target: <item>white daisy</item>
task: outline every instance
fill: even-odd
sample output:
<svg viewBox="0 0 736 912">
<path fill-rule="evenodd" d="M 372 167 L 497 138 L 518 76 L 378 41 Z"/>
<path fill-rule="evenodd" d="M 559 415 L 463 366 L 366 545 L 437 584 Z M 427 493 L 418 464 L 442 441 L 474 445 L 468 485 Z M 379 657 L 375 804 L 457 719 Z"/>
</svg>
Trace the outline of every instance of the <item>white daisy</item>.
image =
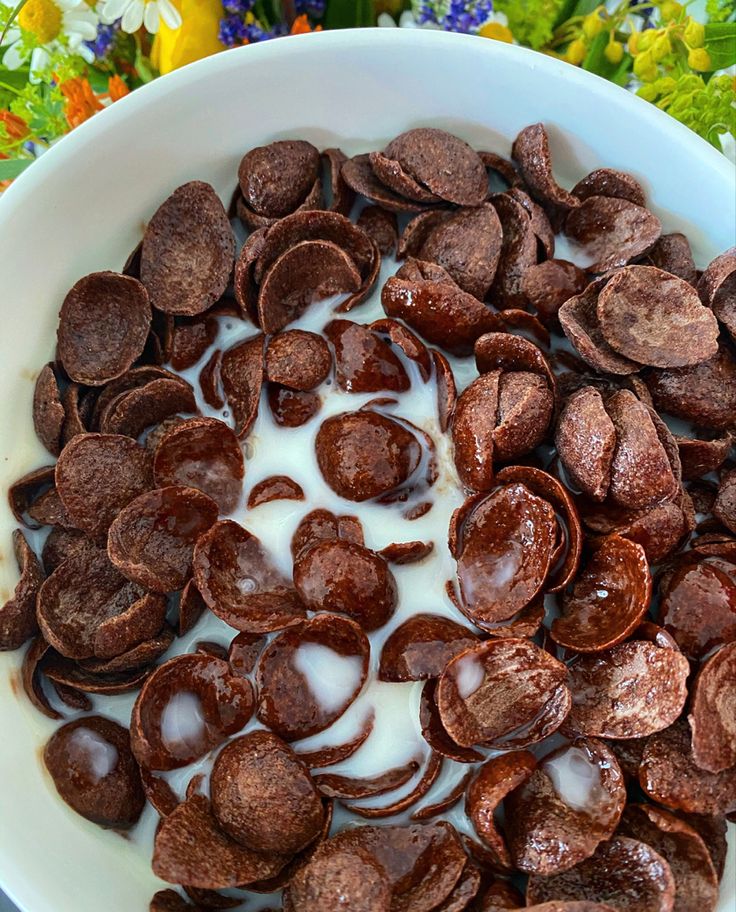
<svg viewBox="0 0 736 912">
<path fill-rule="evenodd" d="M 149 33 L 154 34 L 158 32 L 161 19 L 169 28 L 178 29 L 182 22 L 180 13 L 170 0 L 106 0 L 103 9 L 103 21 L 110 23 L 122 17 L 121 27 L 124 32 L 134 33 L 143 25 Z"/>
<path fill-rule="evenodd" d="M 94 40 L 97 34 L 98 14 L 83 0 L 28 0 L 17 17 L 17 27 L 9 29 L 6 37 L 7 47 L 3 56 L 3 64 L 9 69 L 17 69 L 30 60 L 31 76 L 48 64 L 51 53 L 65 47 L 78 54 L 91 63 L 95 56 L 83 42 Z M 23 32 L 31 36 L 32 42 L 23 40 Z"/>
</svg>

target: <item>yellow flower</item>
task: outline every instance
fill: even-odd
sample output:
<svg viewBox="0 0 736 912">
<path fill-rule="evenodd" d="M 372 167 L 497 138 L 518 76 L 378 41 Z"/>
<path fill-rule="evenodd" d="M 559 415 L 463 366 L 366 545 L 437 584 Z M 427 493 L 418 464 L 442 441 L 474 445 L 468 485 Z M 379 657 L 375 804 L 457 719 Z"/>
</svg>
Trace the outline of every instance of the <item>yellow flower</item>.
<svg viewBox="0 0 736 912">
<path fill-rule="evenodd" d="M 666 32 L 657 37 L 651 48 L 652 57 L 655 62 L 661 62 L 666 56 L 672 52 L 672 45 Z"/>
<path fill-rule="evenodd" d="M 575 39 L 569 46 L 566 53 L 565 58 L 568 62 L 577 65 L 581 64 L 585 58 L 587 51 L 585 43 L 580 39 Z"/>
<path fill-rule="evenodd" d="M 701 72 L 709 72 L 712 68 L 712 62 L 709 54 L 705 48 L 694 48 L 689 51 L 687 60 L 690 67 L 694 70 Z"/>
<path fill-rule="evenodd" d="M 509 27 L 498 22 L 489 22 L 480 28 L 478 33 L 481 37 L 493 39 L 508 43 L 513 43 L 513 35 Z"/>
<path fill-rule="evenodd" d="M 607 45 L 604 51 L 604 55 L 607 60 L 614 65 L 618 64 L 622 61 L 624 52 L 623 46 L 619 41 L 611 40 Z"/>
<path fill-rule="evenodd" d="M 705 27 L 700 23 L 691 19 L 688 23 L 684 31 L 684 39 L 687 45 L 692 48 L 699 48 L 704 46 L 705 40 Z"/>
<path fill-rule="evenodd" d="M 211 55 L 225 49 L 218 37 L 219 22 L 223 14 L 222 0 L 171 0 L 182 15 L 182 25 L 174 31 L 162 22 L 153 44 L 151 56 L 152 61 L 160 73 L 164 74 L 194 61 Z"/>
<path fill-rule="evenodd" d="M 20 28 L 33 34 L 40 43 L 44 44 L 48 43 L 57 37 L 61 29 L 62 19 L 62 10 L 51 0 L 29 0 L 21 10 L 18 16 L 18 23 Z"/>
<path fill-rule="evenodd" d="M 666 0 L 661 5 L 660 10 L 662 21 L 666 22 L 677 19 L 683 10 L 683 6 L 679 3 L 672 0 Z"/>
<path fill-rule="evenodd" d="M 597 36 L 601 31 L 603 27 L 603 22 L 597 11 L 595 11 L 584 18 L 582 29 L 585 35 L 590 41 Z"/>
</svg>

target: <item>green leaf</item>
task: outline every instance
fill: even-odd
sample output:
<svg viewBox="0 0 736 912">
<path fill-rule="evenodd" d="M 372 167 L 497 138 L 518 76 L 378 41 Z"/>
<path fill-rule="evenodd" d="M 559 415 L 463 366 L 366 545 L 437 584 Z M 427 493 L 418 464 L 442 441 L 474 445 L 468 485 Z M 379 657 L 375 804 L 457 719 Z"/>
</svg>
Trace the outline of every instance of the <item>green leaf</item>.
<svg viewBox="0 0 736 912">
<path fill-rule="evenodd" d="M 571 15 L 578 16 L 586 16 L 602 5 L 601 0 L 577 0 L 572 11 Z"/>
<path fill-rule="evenodd" d="M 28 82 L 29 75 L 28 68 L 24 68 L 14 71 L 12 71 L 0 68 L 0 86 L 12 91 L 23 89 Z"/>
<path fill-rule="evenodd" d="M 367 27 L 375 25 L 376 17 L 373 0 L 329 0 L 326 11 L 324 21 L 325 28 L 334 29 L 356 27 Z"/>
<path fill-rule="evenodd" d="M 711 58 L 713 70 L 725 69 L 736 64 L 736 22 L 721 22 L 719 23 L 710 23 L 705 26 L 705 48 Z"/>
<path fill-rule="evenodd" d="M 6 160 L 0 160 L 0 181 L 11 180 L 19 176 L 27 167 L 33 163 L 33 159 L 10 159 Z"/>
</svg>

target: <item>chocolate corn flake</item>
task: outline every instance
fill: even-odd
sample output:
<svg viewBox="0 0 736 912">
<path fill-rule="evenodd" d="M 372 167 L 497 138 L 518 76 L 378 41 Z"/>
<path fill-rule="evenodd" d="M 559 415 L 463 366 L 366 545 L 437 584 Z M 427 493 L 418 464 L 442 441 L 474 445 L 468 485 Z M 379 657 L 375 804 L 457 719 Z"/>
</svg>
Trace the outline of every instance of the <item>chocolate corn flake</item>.
<svg viewBox="0 0 736 912">
<path fill-rule="evenodd" d="M 566 191 L 558 185 L 553 176 L 548 136 L 544 124 L 538 123 L 525 128 L 517 135 L 512 148 L 512 156 L 519 168 L 522 177 L 534 197 L 544 205 L 557 207 L 568 210 L 579 205 L 578 198 Z"/>
<path fill-rule="evenodd" d="M 315 783 L 321 794 L 329 798 L 345 799 L 353 800 L 374 797 L 393 791 L 410 781 L 419 770 L 420 764 L 414 759 L 404 764 L 372 777 L 353 777 L 330 773 L 321 773 L 314 776 Z"/>
<path fill-rule="evenodd" d="M 434 205 L 415 201 L 396 193 L 382 182 L 376 174 L 371 164 L 369 154 L 360 154 L 344 162 L 341 169 L 341 177 L 352 190 L 374 203 L 389 211 L 398 213 L 418 211 Z"/>
<path fill-rule="evenodd" d="M 559 529 L 552 504 L 534 494 L 520 482 L 500 486 L 489 495 L 466 501 L 467 513 L 461 525 L 457 562 L 457 571 L 463 609 L 473 622 L 482 626 L 509 619 L 528 604 L 541 592 L 550 570 Z"/>
<path fill-rule="evenodd" d="M 568 870 L 591 856 L 599 845 L 612 836 L 619 822 L 626 800 L 624 779 L 613 751 L 602 742 L 591 739 L 579 739 L 552 752 L 539 761 L 539 766 L 526 776 L 508 796 L 505 803 L 507 840 L 515 867 L 528 873 L 548 876 Z M 569 789 L 572 776 L 581 788 Z"/>
<path fill-rule="evenodd" d="M 639 544 L 613 534 L 599 543 L 588 562 L 576 579 L 572 591 L 563 597 L 561 617 L 553 620 L 550 634 L 556 643 L 579 652 L 597 652 L 611 647 L 624 640 L 637 627 L 649 608 L 652 588 L 651 576 L 644 549 Z"/>
<path fill-rule="evenodd" d="M 597 314 L 602 335 L 615 350 L 640 363 L 662 368 L 688 366 L 708 359 L 717 353 L 718 326 L 715 318 L 700 302 L 696 291 L 682 279 L 649 266 L 629 266 L 616 273 L 600 292 L 597 302 Z"/>
<path fill-rule="evenodd" d="M 466 812 L 478 836 L 493 854 L 499 866 L 511 870 L 512 866 L 511 856 L 504 836 L 497 823 L 495 815 L 506 797 L 530 778 L 538 765 L 534 756 L 529 751 L 509 751 L 486 761 L 474 777 L 467 791 L 465 803 Z"/>
<path fill-rule="evenodd" d="M 57 378 L 53 369 L 53 362 L 44 366 L 39 374 L 35 384 L 33 402 L 33 422 L 36 433 L 43 446 L 53 455 L 57 457 L 61 449 L 61 437 L 65 420 L 65 411 Z"/>
<path fill-rule="evenodd" d="M 307 610 L 345 614 L 357 621 L 365 631 L 369 632 L 380 627 L 390 619 L 398 605 L 398 591 L 394 577 L 384 558 L 361 545 L 345 540 L 334 539 L 317 543 L 300 556 L 294 563 L 294 585 Z"/>
<path fill-rule="evenodd" d="M 149 453 L 126 435 L 89 433 L 78 436 L 66 446 L 57 463 L 55 474 L 57 490 L 71 523 L 94 539 L 104 541 L 109 527 L 120 511 L 133 500 L 153 487 L 152 461 Z"/>
<path fill-rule="evenodd" d="M 38 632 L 38 626 L 36 616 L 36 606 L 38 593 L 44 580 L 44 573 L 36 555 L 21 530 L 15 530 L 12 537 L 14 553 L 20 576 L 12 597 L 0 607 L 0 650 L 12 650 L 17 649 Z"/>
<path fill-rule="evenodd" d="M 363 325 L 339 318 L 327 324 L 323 331 L 335 350 L 335 382 L 343 391 L 356 393 L 385 391 L 402 392 L 409 389 L 410 381 L 405 368 L 390 344 L 382 339 L 380 334 Z"/>
<path fill-rule="evenodd" d="M 321 409 L 322 401 L 321 397 L 317 392 L 293 390 L 277 384 L 269 383 L 267 387 L 267 398 L 272 417 L 278 426 L 290 428 L 299 427 L 310 421 Z"/>
<path fill-rule="evenodd" d="M 697 286 L 698 292 L 704 304 L 710 306 L 717 319 L 723 324 L 733 339 L 736 339 L 736 248 L 731 248 L 712 261 L 699 280 Z"/>
<path fill-rule="evenodd" d="M 356 223 L 375 243 L 382 256 L 391 255 L 397 247 L 398 239 L 398 225 L 395 213 L 376 205 L 369 205 L 362 210 Z"/>
<path fill-rule="evenodd" d="M 91 548 L 70 556 L 48 577 L 39 590 L 37 600 L 37 619 L 45 639 L 61 654 L 73 659 L 91 658 L 96 655 L 96 639 L 99 628 L 104 622 L 128 613 L 146 593 L 141 587 L 128 580 L 113 566 L 104 550 Z"/>
<path fill-rule="evenodd" d="M 733 426 L 733 415 L 736 408 L 736 361 L 726 346 L 722 344 L 712 358 L 690 367 L 647 371 L 645 378 L 657 409 L 679 418 L 692 422 L 697 426 L 721 431 Z"/>
<path fill-rule="evenodd" d="M 438 754 L 431 752 L 421 775 L 412 789 L 387 805 L 373 806 L 368 806 L 357 803 L 344 803 L 347 810 L 366 819 L 383 819 L 395 816 L 402 813 L 416 804 L 429 792 L 439 777 L 442 770 L 443 760 Z"/>
<path fill-rule="evenodd" d="M 121 394 L 110 402 L 100 420 L 100 430 L 106 433 L 126 435 L 137 439 L 145 429 L 157 424 L 179 413 L 197 413 L 197 408 L 193 390 L 187 382 L 178 377 L 173 378 L 163 377 L 151 381 Z"/>
<path fill-rule="evenodd" d="M 289 856 L 273 853 L 257 853 L 234 841 L 218 827 L 208 800 L 204 796 L 194 795 L 181 804 L 164 819 L 155 837 L 153 867 L 155 875 L 171 883 L 184 883 L 188 886 L 205 889 L 224 889 L 239 886 L 274 876 L 289 862 Z"/>
<path fill-rule="evenodd" d="M 268 341 L 265 360 L 265 375 L 268 380 L 298 390 L 312 390 L 321 384 L 329 375 L 332 364 L 331 354 L 325 340 L 317 334 L 300 330 L 287 330 L 276 335 Z"/>
<path fill-rule="evenodd" d="M 724 436 L 711 440 L 703 440 L 686 437 L 675 437 L 678 448 L 684 479 L 696 479 L 720 468 L 728 457 L 734 440 L 729 433 Z M 723 521 L 723 517 L 719 517 Z"/>
<path fill-rule="evenodd" d="M 145 799 L 137 764 L 131 751 L 129 732 L 116 723 L 100 716 L 87 716 L 64 725 L 55 732 L 44 749 L 44 763 L 60 796 L 79 814 L 99 825 L 119 829 L 127 829 L 136 823 L 144 807 Z"/>
<path fill-rule="evenodd" d="M 564 226 L 565 234 L 584 249 L 586 254 L 594 261 L 587 268 L 589 272 L 600 273 L 621 266 L 649 252 L 660 237 L 662 230 L 661 221 L 649 210 L 626 199 L 603 196 L 590 196 L 568 214 Z"/>
<path fill-rule="evenodd" d="M 380 182 L 395 193 L 414 202 L 432 204 L 441 202 L 441 198 L 427 189 L 419 183 L 402 167 L 401 163 L 380 152 L 370 152 L 369 161 L 374 173 Z"/>
<path fill-rule="evenodd" d="M 420 464 L 422 450 L 418 438 L 402 424 L 387 416 L 372 411 L 345 412 L 327 419 L 321 424 L 315 440 L 317 460 L 324 479 L 337 494 L 351 501 L 361 502 L 395 490 L 405 484 Z"/>
<path fill-rule="evenodd" d="M 323 240 L 311 240 L 300 242 L 282 254 L 273 264 L 265 275 L 259 291 L 258 303 L 259 323 L 266 333 L 275 333 L 300 315 L 310 303 L 336 294 L 357 292 L 361 284 L 361 276 L 349 254 L 335 243 Z"/>
<path fill-rule="evenodd" d="M 460 206 L 479 206 L 487 198 L 488 184 L 485 168 L 478 154 L 460 138 L 437 128 L 419 128 L 403 133 L 390 142 L 385 151 L 386 157 L 396 160 L 406 172 L 435 196 Z"/>
<path fill-rule="evenodd" d="M 303 849 L 319 835 L 323 825 L 324 809 L 318 793 L 319 781 L 312 779 L 307 768 L 288 745 L 269 732 L 255 731 L 231 741 L 220 751 L 213 767 L 210 786 L 213 813 L 222 829 L 240 844 L 262 853 L 294 854 Z"/>
<path fill-rule="evenodd" d="M 344 906 L 355 912 L 390 912 L 392 891 L 390 881 L 385 869 L 369 850 L 359 845 L 344 845 L 331 840 L 321 846 L 305 867 L 299 870 L 289 886 L 285 901 L 285 909 L 295 912 L 314 912 Z"/>
<path fill-rule="evenodd" d="M 714 912 L 718 899 L 718 881 L 715 868 L 703 839 L 690 825 L 667 811 L 647 805 L 634 805 L 627 806 L 622 819 L 620 833 L 639 840 L 652 848 L 669 863 L 675 883 L 675 908 L 681 912 Z"/>
<path fill-rule="evenodd" d="M 601 845 L 593 856 L 565 872 L 547 877 L 532 875 L 527 886 L 527 904 L 533 908 L 535 903 L 543 903 L 552 899 L 601 901 L 614 904 L 613 908 L 626 912 L 665 912 L 672 909 L 676 890 L 673 874 L 666 860 L 648 845 L 628 837 L 618 836 Z"/>
<path fill-rule="evenodd" d="M 572 706 L 566 725 L 570 730 L 587 736 L 625 739 L 644 737 L 667 728 L 679 717 L 687 697 L 686 683 L 689 672 L 688 660 L 678 651 L 643 641 L 631 641 L 615 646 L 607 652 L 581 656 L 570 667 L 569 687 L 572 694 Z"/>
<path fill-rule="evenodd" d="M 68 293 L 60 310 L 57 337 L 57 349 L 60 362 L 70 379 L 87 385 L 98 386 L 123 374 L 143 351 L 151 320 L 151 309 L 147 290 L 135 279 L 109 272 L 92 273 L 78 281 Z"/>
<path fill-rule="evenodd" d="M 218 196 L 208 183 L 193 181 L 179 187 L 158 209 L 151 218 L 142 242 L 140 271 L 141 281 L 146 288 L 156 309 L 172 315 L 196 315 L 204 312 L 222 296 L 227 286 L 235 259 L 235 242 L 227 215 Z"/>
<path fill-rule="evenodd" d="M 240 162 L 238 173 L 239 185 L 245 202 L 254 212 L 269 217 L 278 218 L 293 212 L 305 200 L 318 176 L 320 163 L 318 150 L 310 143 L 299 140 L 285 140 L 249 150 Z"/>
<path fill-rule="evenodd" d="M 672 572 L 663 576 L 660 582 L 660 600 L 657 614 L 658 622 L 673 636 L 682 652 L 689 658 L 700 659 L 707 655 L 715 648 L 736 639 L 736 563 L 717 556 L 703 556 L 696 552 L 696 556 L 681 562 L 673 568 Z"/>
<path fill-rule="evenodd" d="M 199 537 L 209 529 L 217 519 L 218 507 L 212 499 L 194 488 L 176 485 L 151 491 L 140 495 L 121 511 L 111 525 L 108 538 L 108 552 L 111 562 L 128 578 L 156 592 L 170 592 L 183 588 L 191 574 L 194 547 Z"/>
<path fill-rule="evenodd" d="M 228 520 L 215 523 L 198 540 L 194 549 L 193 566 L 194 580 L 206 604 L 217 616 L 236 629 L 253 633 L 265 633 L 297 624 L 305 617 L 305 609 L 294 588 L 275 567 L 270 556 L 257 537 L 236 523 Z"/>
<path fill-rule="evenodd" d="M 338 148 L 327 148 L 322 153 L 322 158 L 328 172 L 331 197 L 329 204 L 329 209 L 343 215 L 348 216 L 355 200 L 355 193 L 343 177 L 342 170 L 349 158 Z"/>
<path fill-rule="evenodd" d="M 543 322 L 553 324 L 562 305 L 569 299 L 581 294 L 588 283 L 584 271 L 567 260 L 550 259 L 527 268 L 522 278 L 520 290 L 527 303 L 535 309 Z"/>
<path fill-rule="evenodd" d="M 295 741 L 323 731 L 345 712 L 357 696 L 367 677 L 370 646 L 366 636 L 354 621 L 334 615 L 319 614 L 297 627 L 284 631 L 271 642 L 260 658 L 257 669 L 257 687 L 259 696 L 258 719 L 286 741 Z M 331 700 L 329 705 L 322 702 L 309 688 L 300 650 L 306 650 L 306 656 L 318 651 L 326 655 L 334 653 L 334 660 L 348 665 L 355 682 L 350 692 L 346 688 L 342 700 Z"/>
<path fill-rule="evenodd" d="M 305 499 L 304 491 L 300 485 L 288 476 L 279 475 L 269 477 L 254 485 L 248 497 L 248 508 L 253 509 L 261 504 L 284 499 L 301 501 Z"/>
<path fill-rule="evenodd" d="M 415 254 L 418 259 L 436 263 L 443 267 L 461 288 L 480 300 L 484 300 L 492 284 L 500 258 L 502 246 L 502 232 L 501 223 L 493 206 L 485 204 L 477 208 L 460 210 L 450 215 L 432 228 Z"/>
<path fill-rule="evenodd" d="M 131 719 L 131 739 L 133 752 L 141 766 L 151 770 L 169 770 L 188 765 L 241 729 L 252 716 L 254 704 L 253 688 L 249 681 L 231 673 L 226 661 L 202 653 L 178 656 L 157 667 L 147 680 L 136 700 Z M 194 713 L 200 724 L 194 727 L 189 723 L 182 724 L 181 717 Z"/>
<path fill-rule="evenodd" d="M 692 735 L 692 748 L 695 761 L 699 767 L 713 773 L 718 773 L 736 766 L 736 715 L 733 711 L 736 699 L 736 641 L 722 647 L 705 661 L 698 672 L 693 685 L 689 719 Z"/>
<path fill-rule="evenodd" d="M 571 192 L 582 201 L 592 196 L 610 197 L 627 200 L 638 206 L 643 207 L 647 204 L 644 191 L 640 183 L 630 174 L 610 168 L 599 168 L 591 172 L 577 183 Z"/>
<path fill-rule="evenodd" d="M 646 744 L 639 769 L 639 782 L 647 796 L 667 808 L 688 813 L 718 816 L 731 813 L 736 809 L 736 781 L 731 768 L 715 773 L 703 769 L 697 765 L 693 756 L 690 726 L 685 718 L 681 718 L 675 724 L 651 737 Z"/>
<path fill-rule="evenodd" d="M 375 714 L 372 710 L 367 716 L 357 734 L 350 740 L 341 744 L 319 748 L 309 751 L 297 751 L 300 760 L 311 769 L 329 767 L 345 761 L 355 754 L 368 739 L 373 731 L 375 720 Z"/>
<path fill-rule="evenodd" d="M 460 288 L 443 268 L 417 260 L 409 259 L 394 276 L 390 277 L 383 286 L 381 298 L 383 308 L 388 316 L 397 317 L 405 321 L 429 343 L 439 345 L 452 354 L 461 355 L 469 354 L 476 339 L 485 333 L 501 330 L 501 325 L 498 316 L 488 307 Z"/>
<path fill-rule="evenodd" d="M 529 214 L 521 202 L 508 194 L 504 193 L 491 196 L 491 202 L 499 217 L 502 229 L 502 243 L 500 256 L 493 284 L 490 290 L 490 300 L 501 309 L 524 307 L 525 301 L 522 291 L 523 277 L 528 269 L 536 264 L 538 255 L 537 240 Z"/>
<path fill-rule="evenodd" d="M 453 760 L 460 763 L 474 763 L 484 760 L 483 754 L 473 748 L 460 746 L 450 736 L 444 726 L 437 706 L 436 695 L 437 679 L 428 679 L 424 685 L 421 696 L 419 719 L 423 737 L 436 756 Z"/>
<path fill-rule="evenodd" d="M 494 443 L 499 407 L 499 389 L 501 377 L 500 371 L 493 371 L 483 374 L 471 383 L 460 395 L 455 406 L 452 423 L 452 431 L 455 464 L 461 481 L 470 491 L 489 491 L 494 485 Z"/>
<path fill-rule="evenodd" d="M 723 474 L 713 506 L 713 514 L 724 526 L 732 532 L 736 532 L 736 471 L 731 470 Z M 725 449 L 725 445 L 722 445 L 721 452 Z"/>
<path fill-rule="evenodd" d="M 579 294 L 568 299 L 558 310 L 558 318 L 564 333 L 582 359 L 596 371 L 620 375 L 627 375 L 635 373 L 640 369 L 640 365 L 629 358 L 618 353 L 608 344 L 601 331 L 597 311 L 598 296 L 608 280 L 602 277 L 594 281 Z"/>
<path fill-rule="evenodd" d="M 557 729 L 565 719 L 570 707 L 570 696 L 566 686 L 567 668 L 528 640 L 510 638 L 485 641 L 464 651 L 449 662 L 439 679 L 437 687 L 437 704 L 442 722 L 450 737 L 461 746 L 470 747 L 480 744 L 500 748 L 521 747 L 543 739 Z"/>
<path fill-rule="evenodd" d="M 220 512 L 226 514 L 233 511 L 239 501 L 244 473 L 244 461 L 240 445 L 233 431 L 223 422 L 209 418 L 193 418 L 178 423 L 165 433 L 156 447 L 153 462 L 155 484 L 159 487 L 178 485 L 194 488 L 206 494 L 214 500 Z"/>
<path fill-rule="evenodd" d="M 394 630 L 384 644 L 380 659 L 379 678 L 385 681 L 399 681 L 422 680 L 437 677 L 441 674 L 448 661 L 460 652 L 477 642 L 477 637 L 467 628 L 448 618 L 430 614 L 416 614 Z"/>
<path fill-rule="evenodd" d="M 662 235 L 647 256 L 646 260 L 652 265 L 676 276 L 695 287 L 698 281 L 699 274 L 694 262 L 689 241 L 683 233 L 673 233 L 666 235 Z"/>
<path fill-rule="evenodd" d="M 242 438 L 247 436 L 257 416 L 262 385 L 264 377 L 264 350 L 265 336 L 259 334 L 237 344 L 223 353 L 220 365 L 220 377 L 225 398 L 234 419 L 234 429 L 237 437 Z"/>
</svg>

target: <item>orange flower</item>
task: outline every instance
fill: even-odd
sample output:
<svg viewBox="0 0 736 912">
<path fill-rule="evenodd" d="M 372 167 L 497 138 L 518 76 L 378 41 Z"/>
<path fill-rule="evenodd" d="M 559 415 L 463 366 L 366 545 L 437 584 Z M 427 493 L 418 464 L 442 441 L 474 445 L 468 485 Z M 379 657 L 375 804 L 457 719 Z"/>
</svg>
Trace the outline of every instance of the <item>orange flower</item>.
<svg viewBox="0 0 736 912">
<path fill-rule="evenodd" d="M 114 102 L 129 94 L 130 90 L 124 81 L 117 74 L 109 78 L 108 85 L 108 96 L 111 102 Z"/>
<path fill-rule="evenodd" d="M 24 139 L 28 134 L 28 128 L 26 122 L 21 118 L 6 109 L 0 110 L 0 122 L 5 128 L 6 136 L 11 140 L 16 141 Z"/>
<path fill-rule="evenodd" d="M 66 100 L 66 106 L 65 115 L 70 127 L 75 128 L 88 119 L 98 111 L 102 110 L 103 106 L 99 99 L 94 93 L 87 79 L 82 77 L 75 77 L 64 82 L 60 85 L 60 89 Z"/>
<path fill-rule="evenodd" d="M 313 30 L 310 25 L 306 14 L 302 14 L 296 18 L 292 24 L 290 32 L 291 35 L 309 33 L 313 31 L 321 31 L 322 27 L 318 24 Z"/>
</svg>

